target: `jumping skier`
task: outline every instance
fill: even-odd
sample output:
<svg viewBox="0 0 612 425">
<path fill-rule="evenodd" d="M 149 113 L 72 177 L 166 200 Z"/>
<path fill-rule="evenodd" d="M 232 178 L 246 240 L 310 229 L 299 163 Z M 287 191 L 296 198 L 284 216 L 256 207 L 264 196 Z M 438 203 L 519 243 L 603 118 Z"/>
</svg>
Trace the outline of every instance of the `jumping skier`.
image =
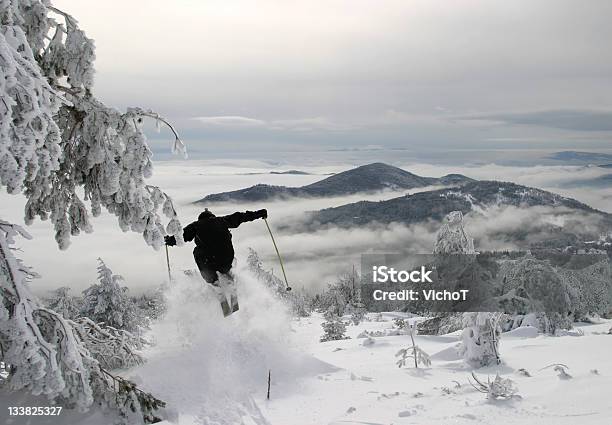
<svg viewBox="0 0 612 425">
<path fill-rule="evenodd" d="M 225 294 L 220 293 L 219 274 L 227 276 L 229 283 L 233 283 L 233 277 L 230 272 L 234 258 L 234 251 L 230 229 L 237 228 L 240 224 L 260 218 L 267 219 L 267 210 L 263 209 L 256 211 L 236 212 L 230 215 L 217 217 L 206 208 L 198 217 L 197 221 L 191 223 L 184 228 L 183 239 L 187 242 L 194 240 L 196 245 L 193 251 L 195 261 L 204 280 L 215 287 L 220 300 L 224 315 L 226 316 L 239 309 L 235 293 L 230 294 L 232 306 L 230 309 Z M 169 246 L 176 246 L 176 238 L 172 236 L 165 236 L 165 243 Z"/>
</svg>

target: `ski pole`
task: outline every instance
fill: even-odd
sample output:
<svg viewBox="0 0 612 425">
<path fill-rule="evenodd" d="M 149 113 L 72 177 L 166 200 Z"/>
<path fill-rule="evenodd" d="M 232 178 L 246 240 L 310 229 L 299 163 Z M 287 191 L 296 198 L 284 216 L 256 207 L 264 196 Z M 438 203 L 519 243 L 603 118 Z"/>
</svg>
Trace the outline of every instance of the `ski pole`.
<svg viewBox="0 0 612 425">
<path fill-rule="evenodd" d="M 165 251 L 167 263 L 167 268 L 169 280 L 169 284 L 170 283 L 172 282 L 171 273 L 170 263 L 169 258 L 168 247 L 169 246 L 165 245 Z"/>
<path fill-rule="evenodd" d="M 264 218 L 264 221 L 266 225 L 270 235 L 276 252 L 278 257 L 281 268 L 284 278 L 286 285 L 286 291 L 291 291 L 292 288 L 289 286 L 287 277 L 285 271 L 281 255 L 280 254 L 276 243 L 270 227 L 268 223 L 266 218 Z"/>
</svg>

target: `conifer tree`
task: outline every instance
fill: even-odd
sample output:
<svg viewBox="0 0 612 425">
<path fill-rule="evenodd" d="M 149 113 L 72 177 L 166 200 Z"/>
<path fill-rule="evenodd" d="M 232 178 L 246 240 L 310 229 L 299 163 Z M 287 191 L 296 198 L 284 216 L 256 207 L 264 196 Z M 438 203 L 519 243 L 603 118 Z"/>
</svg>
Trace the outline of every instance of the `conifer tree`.
<svg viewBox="0 0 612 425">
<path fill-rule="evenodd" d="M 50 220 L 55 230 L 55 239 L 60 249 L 67 249 L 73 236 L 94 230 L 89 215 L 98 216 L 103 209 L 116 216 L 121 230 L 141 233 L 146 243 L 156 248 L 162 246 L 164 233 L 172 234 L 182 244 L 182 228 L 171 200 L 161 189 L 145 183 L 152 173 L 151 153 L 143 132 L 144 119 L 149 117 L 168 126 L 175 136 L 173 150 L 184 153 L 184 146 L 170 124 L 156 112 L 132 107 L 123 113 L 103 104 L 93 95 L 94 45 L 70 15 L 51 6 L 48 0 L 0 0 L 0 153 L 0 185 L 10 194 L 22 194 L 26 196 L 25 221 L 28 225 L 37 217 Z M 139 390 L 133 384 L 109 374 L 91 355 L 78 336 L 78 325 L 40 303 L 30 292 L 27 281 L 35 274 L 15 258 L 12 248 L 15 235 L 28 235 L 22 228 L 0 220 L 0 333 L 1 359 L 9 368 L 8 386 L 14 390 L 26 390 L 35 395 L 42 394 L 67 406 L 85 409 L 93 403 L 112 406 L 131 423 L 155 420 L 154 410 L 164 404 Z M 169 220 L 163 224 L 162 215 Z"/>
<path fill-rule="evenodd" d="M 324 331 L 324 335 L 320 338 L 320 342 L 325 342 L 334 340 L 338 340 L 349 339 L 349 337 L 345 335 L 346 331 L 346 323 L 343 322 L 341 318 L 329 310 L 325 315 L 325 322 L 323 322 L 321 326 L 322 326 Z"/>
<path fill-rule="evenodd" d="M 79 317 L 81 306 L 81 300 L 77 297 L 70 295 L 70 287 L 61 287 L 53 291 L 46 303 L 48 308 L 57 312 L 67 319 L 73 320 Z"/>
<path fill-rule="evenodd" d="M 137 329 L 137 321 L 135 304 L 133 303 L 128 294 L 128 288 L 120 285 L 123 280 L 122 276 L 114 274 L 110 268 L 106 265 L 102 259 L 98 258 L 99 263 L 98 268 L 98 284 L 94 284 L 83 292 L 83 304 L 81 314 L 96 323 L 104 323 L 105 326 L 132 331 Z"/>
<path fill-rule="evenodd" d="M 499 323 L 500 313 L 488 312 L 467 312 L 462 314 L 462 320 L 463 328 L 461 345 L 459 350 L 467 363 L 478 367 L 500 362 L 499 347 L 499 338 L 501 334 Z M 463 225 L 463 214 L 459 211 L 455 211 L 448 214 L 442 227 L 437 235 L 433 250 L 434 254 L 449 255 L 468 255 L 477 253 L 474 247 L 473 239 L 465 232 Z"/>
</svg>

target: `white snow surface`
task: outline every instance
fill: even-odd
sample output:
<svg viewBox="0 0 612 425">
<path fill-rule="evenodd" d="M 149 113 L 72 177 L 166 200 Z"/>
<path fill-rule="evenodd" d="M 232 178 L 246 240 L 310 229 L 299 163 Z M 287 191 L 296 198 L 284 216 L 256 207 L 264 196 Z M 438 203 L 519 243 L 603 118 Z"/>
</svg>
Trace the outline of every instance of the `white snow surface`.
<svg viewBox="0 0 612 425">
<path fill-rule="evenodd" d="M 300 342 L 292 328 L 293 324 L 284 305 L 274 298 L 264 286 L 242 269 L 237 274 L 240 311 L 224 319 L 219 304 L 212 291 L 199 277 L 178 277 L 168 292 L 169 311 L 164 320 L 153 327 L 151 335 L 157 343 L 147 354 L 149 361 L 126 375 L 168 403 L 170 414 L 181 424 L 224 425 L 228 424 L 262 425 L 271 423 L 260 410 L 266 395 L 268 372 L 271 371 L 274 382 L 274 393 L 281 394 L 300 394 L 302 381 L 325 373 L 333 373 L 338 369 L 299 349 Z"/>
<path fill-rule="evenodd" d="M 244 270 L 237 271 L 240 311 L 223 319 L 217 300 L 199 278 L 178 275 L 168 292 L 169 312 L 162 322 L 155 324 L 150 334 L 157 342 L 146 354 L 148 362 L 123 374 L 168 403 L 164 425 L 358 425 L 422 424 L 429 425 L 467 424 L 602 425 L 612 423 L 612 405 L 609 401 L 609 390 L 612 386 L 612 335 L 606 334 L 612 324 L 609 320 L 596 324 L 576 324 L 583 335 L 549 336 L 539 335 L 529 326 L 503 334 L 500 346 L 503 365 L 474 370 L 480 380 L 485 382 L 497 374 L 515 381 L 521 399 L 491 401 L 469 384 L 471 370 L 456 353 L 460 333 L 438 336 L 415 336 L 416 344 L 431 355 L 432 365 L 426 368 L 397 368 L 395 354 L 411 343 L 408 335 L 374 337 L 375 344 L 364 345 L 360 333 L 392 330 L 394 318 L 401 317 L 409 321 L 420 320 L 401 313 L 382 313 L 382 321 L 374 321 L 375 314 L 368 315 L 371 320 L 346 327 L 351 339 L 320 343 L 322 317 L 318 314 L 299 320 L 289 318 L 285 308 L 259 283 Z M 37 418 L 28 423 L 14 418 L 4 423 L 98 425 L 109 424 L 110 418 L 94 411 L 87 414 L 65 411 L 60 418 Z M 1 395 L 3 411 L 9 405 L 45 405 L 39 398 L 37 402 Z M 573 379 L 560 379 L 552 367 L 539 370 L 553 363 L 565 363 Z M 266 401 L 268 370 L 272 376 L 271 399 Z M 527 378 L 516 371 L 525 368 L 532 376 Z"/>
<path fill-rule="evenodd" d="M 363 331 L 383 331 L 392 329 L 394 317 L 409 317 L 400 313 L 383 313 L 383 321 L 364 321 L 359 326 L 348 325 L 349 340 L 320 343 L 322 317 L 317 314 L 301 320 L 289 320 L 285 309 L 256 281 L 241 269 L 238 276 L 241 311 L 224 320 L 216 301 L 197 278 L 179 278 L 169 292 L 170 310 L 165 320 L 152 330 L 158 345 L 147 353 L 149 360 L 147 364 L 127 374 L 166 401 L 176 413 L 171 423 L 186 425 L 261 425 L 420 424 L 435 425 L 488 423 L 507 424 L 603 425 L 612 422 L 612 410 L 608 391 L 612 386 L 612 365 L 608 359 L 612 348 L 612 335 L 605 334 L 610 327 L 610 320 L 596 325 L 580 324 L 585 336 L 577 337 L 567 336 L 557 337 L 538 335 L 532 327 L 519 328 L 503 336 L 501 344 L 503 365 L 475 370 L 476 375 L 485 382 L 497 373 L 516 382 L 521 398 L 505 401 L 491 401 L 471 386 L 468 380 L 472 371 L 455 352 L 460 337 L 458 333 L 441 336 L 416 336 L 416 343 L 432 356 L 432 366 L 427 368 L 397 368 L 395 353 L 411 343 L 408 335 L 375 337 L 375 344 L 366 345 L 356 336 Z M 562 380 L 552 368 L 538 370 L 552 363 L 565 363 L 574 379 Z M 272 375 L 271 398 L 266 400 L 268 370 Z M 525 377 L 516 372 L 521 368 L 527 369 L 533 377 Z"/>
<path fill-rule="evenodd" d="M 322 319 L 316 316 L 293 323 L 297 334 L 303 336 L 303 351 L 339 369 L 335 372 L 323 373 L 303 379 L 301 392 L 292 394 L 274 393 L 270 401 L 259 400 L 262 412 L 272 424 L 312 425 L 317 424 L 418 424 L 436 425 L 485 423 L 508 424 L 612 424 L 612 408 L 607 391 L 612 383 L 612 367 L 609 361 L 612 335 L 604 335 L 611 323 L 580 326 L 586 335 L 580 337 L 533 336 L 533 329 L 515 330 L 509 338 L 501 338 L 501 352 L 504 364 L 474 371 L 481 380 L 493 379 L 496 373 L 515 381 L 522 399 L 489 402 L 484 394 L 478 392 L 467 382 L 471 371 L 458 356 L 452 355 L 459 340 L 459 335 L 431 336 L 416 336 L 416 343 L 432 356 L 432 366 L 428 368 L 396 368 L 394 354 L 411 343 L 407 335 L 379 337 L 374 345 L 364 346 L 355 336 L 366 328 L 371 331 L 389 329 L 397 313 L 384 314 L 385 322 L 364 322 L 358 326 L 349 326 L 348 333 L 353 339 L 322 343 L 315 342 Z M 566 363 L 574 379 L 562 381 L 551 368 L 538 370 L 554 362 Z M 533 377 L 524 377 L 516 372 L 521 368 L 527 369 Z"/>
</svg>

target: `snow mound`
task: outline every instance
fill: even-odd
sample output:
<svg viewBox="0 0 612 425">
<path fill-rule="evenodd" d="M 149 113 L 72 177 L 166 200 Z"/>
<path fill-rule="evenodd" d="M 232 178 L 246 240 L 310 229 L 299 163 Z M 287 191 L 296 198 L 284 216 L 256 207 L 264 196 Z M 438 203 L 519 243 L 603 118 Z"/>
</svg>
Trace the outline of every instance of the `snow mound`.
<svg viewBox="0 0 612 425">
<path fill-rule="evenodd" d="M 539 332 L 537 328 L 532 326 L 523 326 L 514 329 L 507 332 L 503 333 L 503 338 L 511 337 L 520 338 L 534 338 L 538 336 Z"/>
<path fill-rule="evenodd" d="M 458 349 L 459 349 L 458 345 L 453 345 L 455 346 L 448 347 L 437 352 L 430 356 L 430 359 L 434 360 L 447 361 L 453 361 L 462 359 L 462 357 L 459 353 Z"/>
<path fill-rule="evenodd" d="M 292 349 L 291 321 L 285 306 L 270 294 L 259 282 L 242 269 L 237 274 L 240 311 L 224 319 L 219 303 L 208 285 L 199 277 L 182 276 L 174 282 L 167 292 L 168 310 L 166 317 L 152 328 L 151 335 L 157 344 L 146 353 L 148 363 L 132 371 L 130 376 L 167 403 L 169 408 L 179 412 L 179 424 L 226 425 L 235 424 L 268 425 L 251 394 L 266 395 L 268 374 L 271 370 L 273 397 L 279 398 L 292 391 L 297 377 L 333 371 L 334 367 Z"/>
</svg>

